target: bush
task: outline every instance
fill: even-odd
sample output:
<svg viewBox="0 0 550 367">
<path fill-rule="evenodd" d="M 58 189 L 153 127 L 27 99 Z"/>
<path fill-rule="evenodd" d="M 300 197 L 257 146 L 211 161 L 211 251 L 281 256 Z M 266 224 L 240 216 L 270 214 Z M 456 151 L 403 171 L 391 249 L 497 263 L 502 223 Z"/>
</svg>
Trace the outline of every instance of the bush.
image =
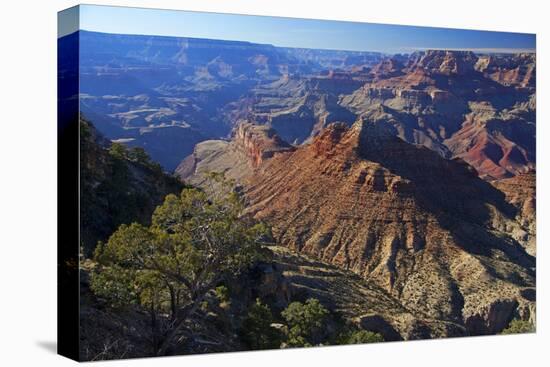
<svg viewBox="0 0 550 367">
<path fill-rule="evenodd" d="M 306 347 L 320 344 L 323 341 L 324 333 L 329 313 L 327 309 L 316 299 L 310 298 L 305 303 L 297 302 L 292 302 L 281 314 L 286 321 L 288 326 L 288 335 L 287 344 L 291 347 Z"/>
<path fill-rule="evenodd" d="M 361 344 L 383 342 L 384 338 L 380 334 L 373 332 L 365 330 L 355 330 L 353 331 L 349 331 L 341 333 L 337 340 L 337 344 L 347 345 L 348 344 Z"/>
<path fill-rule="evenodd" d="M 535 326 L 531 323 L 532 322 L 515 319 L 510 322 L 510 323 L 507 328 L 502 331 L 501 334 L 512 334 L 531 333 L 535 332 Z"/>
<path fill-rule="evenodd" d="M 129 161 L 130 160 L 145 166 L 147 166 L 151 164 L 151 162 L 150 158 L 146 152 L 142 147 L 132 147 L 127 153 Z"/>
<path fill-rule="evenodd" d="M 267 305 L 261 303 L 260 299 L 256 299 L 256 301 L 250 308 L 240 331 L 242 341 L 251 349 L 255 350 L 262 349 L 270 349 L 279 348 L 281 343 L 281 335 L 278 330 L 271 326 L 273 322 L 273 318 L 271 310 Z"/>
<path fill-rule="evenodd" d="M 118 143 L 112 143 L 112 144 L 109 149 L 109 154 L 113 157 L 117 159 L 123 160 L 128 159 L 128 150 L 124 144 Z"/>
</svg>

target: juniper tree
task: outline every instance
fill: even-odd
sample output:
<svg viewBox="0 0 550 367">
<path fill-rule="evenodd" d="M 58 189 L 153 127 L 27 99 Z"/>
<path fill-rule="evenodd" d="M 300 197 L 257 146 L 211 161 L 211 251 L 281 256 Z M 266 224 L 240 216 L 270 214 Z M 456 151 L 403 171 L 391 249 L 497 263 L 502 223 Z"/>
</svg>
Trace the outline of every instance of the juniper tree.
<svg viewBox="0 0 550 367">
<path fill-rule="evenodd" d="M 205 193 L 197 189 L 189 188 L 183 190 L 179 196 L 170 194 L 154 212 L 151 225 L 147 227 L 136 223 L 121 226 L 109 239 L 107 243 L 98 247 L 96 251 L 96 260 L 101 264 L 92 276 L 92 289 L 97 295 L 105 297 L 115 306 L 137 305 L 150 311 L 154 352 L 158 355 L 165 355 L 186 324 L 195 314 L 208 293 L 225 277 L 234 276 L 257 259 L 259 255 L 259 242 L 266 232 L 266 227 L 241 217 L 243 206 L 237 195 L 233 192 L 215 199 L 209 199 Z M 169 313 L 169 322 L 164 322 L 163 330 L 159 330 L 158 319 L 165 313 Z"/>
</svg>

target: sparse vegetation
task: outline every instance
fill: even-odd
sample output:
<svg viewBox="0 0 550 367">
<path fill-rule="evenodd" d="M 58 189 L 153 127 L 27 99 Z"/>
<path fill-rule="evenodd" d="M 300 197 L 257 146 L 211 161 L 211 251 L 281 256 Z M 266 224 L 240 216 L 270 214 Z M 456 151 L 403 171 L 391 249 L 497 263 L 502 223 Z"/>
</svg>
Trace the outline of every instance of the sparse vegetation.
<svg viewBox="0 0 550 367">
<path fill-rule="evenodd" d="M 535 326 L 531 322 L 523 320 L 515 319 L 510 322 L 510 323 L 507 328 L 506 328 L 500 333 L 503 334 L 513 334 L 532 333 L 536 331 Z"/>
<path fill-rule="evenodd" d="M 109 149 L 109 153 L 112 157 L 116 159 L 123 160 L 128 159 L 128 150 L 124 144 L 120 143 L 112 143 Z"/>
<path fill-rule="evenodd" d="M 341 333 L 337 339 L 337 344 L 343 344 L 341 345 L 352 344 L 361 344 L 383 342 L 384 338 L 379 334 L 371 331 L 363 330 L 346 330 Z"/>
</svg>

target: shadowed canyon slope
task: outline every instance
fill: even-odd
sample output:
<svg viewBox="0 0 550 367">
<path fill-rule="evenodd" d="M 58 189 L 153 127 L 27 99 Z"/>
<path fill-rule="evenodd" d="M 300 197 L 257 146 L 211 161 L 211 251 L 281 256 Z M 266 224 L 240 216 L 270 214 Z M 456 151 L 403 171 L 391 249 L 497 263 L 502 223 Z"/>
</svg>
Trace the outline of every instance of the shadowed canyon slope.
<svg viewBox="0 0 550 367">
<path fill-rule="evenodd" d="M 147 155 L 138 149 L 123 149 L 115 150 L 113 145 L 100 133 L 96 129 L 92 123 L 81 117 L 80 122 L 80 198 L 81 202 L 80 219 L 80 241 L 81 248 L 85 255 L 90 255 L 96 246 L 98 241 L 105 241 L 120 224 L 128 224 L 133 222 L 148 223 L 151 214 L 157 205 L 161 203 L 167 194 L 180 192 L 184 185 L 173 177 L 165 174 L 158 163 L 152 162 Z"/>
</svg>

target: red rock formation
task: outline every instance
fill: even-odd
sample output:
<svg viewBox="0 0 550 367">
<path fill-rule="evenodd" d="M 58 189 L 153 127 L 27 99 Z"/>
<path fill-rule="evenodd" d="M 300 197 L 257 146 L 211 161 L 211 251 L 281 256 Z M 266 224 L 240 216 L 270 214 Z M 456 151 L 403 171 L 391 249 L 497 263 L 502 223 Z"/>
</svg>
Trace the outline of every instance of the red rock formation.
<svg viewBox="0 0 550 367">
<path fill-rule="evenodd" d="M 446 158 L 455 157 L 463 159 L 473 166 L 481 176 L 489 180 L 509 177 L 535 168 L 535 97 L 534 93 L 535 65 L 534 55 L 526 54 L 478 57 L 470 52 L 429 50 L 412 55 L 399 76 L 385 75 L 384 62 L 377 68 L 373 68 L 372 77 L 362 88 L 341 99 L 341 104 L 360 116 L 365 116 L 380 124 L 393 126 L 394 134 L 409 142 L 423 145 L 439 153 Z"/>
<path fill-rule="evenodd" d="M 409 69 L 422 68 L 432 73 L 448 75 L 464 75 L 473 72 L 478 58 L 473 52 L 469 51 L 430 50 L 428 50 L 421 54 L 417 59 L 412 61 Z"/>
<path fill-rule="evenodd" d="M 484 73 L 498 83 L 505 85 L 534 88 L 536 83 L 536 57 L 534 53 L 523 53 L 507 57 L 503 56 L 485 56 L 481 58 L 476 65 L 476 69 Z"/>
<path fill-rule="evenodd" d="M 245 122 L 241 122 L 234 131 L 234 135 L 232 141 L 213 140 L 205 141 L 197 144 L 192 154 L 185 158 L 177 168 L 176 173 L 180 178 L 193 184 L 199 185 L 204 182 L 204 174 L 212 172 L 224 173 L 228 179 L 240 180 L 241 178 L 250 174 L 267 159 L 275 156 L 279 153 L 292 150 L 292 146 L 280 139 L 267 125 L 255 125 Z"/>
<path fill-rule="evenodd" d="M 529 302 L 520 296 L 525 285 L 534 286 L 534 274 L 530 271 L 535 262 L 509 233 L 501 232 L 495 236 L 495 227 L 518 226 L 514 219 L 515 209 L 504 201 L 503 195 L 487 183 L 477 178 L 476 172 L 463 162 L 445 160 L 430 150 L 409 144 L 393 136 L 391 131 L 369 122 L 359 121 L 350 128 L 343 124 L 332 124 L 308 145 L 279 155 L 267 161 L 244 182 L 249 214 L 272 225 L 277 242 L 297 251 L 302 252 L 353 271 L 385 288 L 406 306 L 431 317 L 461 324 L 470 318 L 485 314 L 492 304 L 505 302 L 516 305 L 500 315 L 499 329 L 517 308 L 528 309 Z M 513 273 L 520 277 L 522 282 L 506 280 Z M 497 277 L 493 274 L 509 274 Z"/>
<path fill-rule="evenodd" d="M 291 149 L 290 145 L 284 141 L 276 134 L 274 130 L 264 125 L 256 125 L 246 122 L 242 122 L 236 127 L 234 140 L 237 146 L 244 151 L 250 162 L 253 168 L 257 168 L 265 159 L 273 157 L 277 153 Z"/>
<path fill-rule="evenodd" d="M 516 118 L 501 119 L 491 105 L 486 103 L 470 104 L 471 113 L 467 115 L 462 127 L 450 138 L 445 141 L 445 145 L 453 152 L 455 156 L 463 159 L 477 169 L 482 177 L 490 180 L 499 179 L 526 172 L 535 168 L 534 143 L 534 124 L 525 124 Z M 533 137 L 526 140 L 522 136 Z"/>
<path fill-rule="evenodd" d="M 384 77 L 384 78 L 397 76 L 403 73 L 402 70 L 404 66 L 401 62 L 393 58 L 383 60 L 372 68 L 371 73 L 377 77 Z"/>
<path fill-rule="evenodd" d="M 493 181 L 492 184 L 505 194 L 507 201 L 518 208 L 517 218 L 522 226 L 521 230 L 516 230 L 515 236 L 520 238 L 525 242 L 528 253 L 536 255 L 536 173 L 534 170 L 510 178 Z"/>
<path fill-rule="evenodd" d="M 518 207 L 521 211 L 521 215 L 525 218 L 533 218 L 534 220 L 536 209 L 536 173 L 534 170 L 523 174 L 520 174 L 514 177 L 493 182 L 494 186 L 505 193 L 507 200 Z"/>
<path fill-rule="evenodd" d="M 435 85 L 435 81 L 430 75 L 427 71 L 421 68 L 416 68 L 409 71 L 403 75 L 395 76 L 388 78 L 376 78 L 372 85 L 373 87 L 382 88 L 389 88 L 412 89 L 420 89 L 426 87 Z"/>
</svg>

